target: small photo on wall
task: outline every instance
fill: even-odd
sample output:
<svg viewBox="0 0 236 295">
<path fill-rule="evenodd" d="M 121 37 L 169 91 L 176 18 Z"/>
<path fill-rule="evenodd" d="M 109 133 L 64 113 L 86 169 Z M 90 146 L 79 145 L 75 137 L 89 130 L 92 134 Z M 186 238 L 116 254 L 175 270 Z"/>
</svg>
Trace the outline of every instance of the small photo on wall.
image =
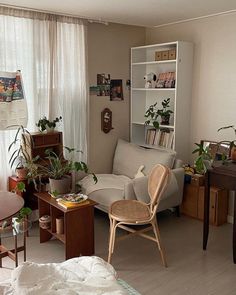
<svg viewBox="0 0 236 295">
<path fill-rule="evenodd" d="M 124 100 L 123 95 L 122 80 L 120 79 L 116 80 L 111 80 L 110 83 L 110 100 L 113 101 L 120 101 Z"/>
<path fill-rule="evenodd" d="M 110 74 L 107 74 L 103 73 L 101 74 L 97 74 L 97 85 L 110 85 Z"/>
</svg>

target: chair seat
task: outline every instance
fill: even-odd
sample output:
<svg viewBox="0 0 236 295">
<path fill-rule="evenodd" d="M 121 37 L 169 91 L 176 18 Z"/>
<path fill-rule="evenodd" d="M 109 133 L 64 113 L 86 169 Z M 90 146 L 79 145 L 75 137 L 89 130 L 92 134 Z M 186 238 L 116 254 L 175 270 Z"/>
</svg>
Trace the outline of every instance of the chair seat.
<svg viewBox="0 0 236 295">
<path fill-rule="evenodd" d="M 144 221 L 148 220 L 151 216 L 148 205 L 139 201 L 135 200 L 120 200 L 113 203 L 110 208 L 110 214 L 114 219 L 122 221 L 134 222 L 139 221 Z"/>
</svg>

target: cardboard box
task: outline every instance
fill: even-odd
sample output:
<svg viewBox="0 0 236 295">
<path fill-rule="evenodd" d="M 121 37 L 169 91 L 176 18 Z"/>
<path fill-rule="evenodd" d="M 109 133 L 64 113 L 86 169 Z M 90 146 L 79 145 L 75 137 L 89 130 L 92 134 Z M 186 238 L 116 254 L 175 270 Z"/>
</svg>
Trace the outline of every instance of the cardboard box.
<svg viewBox="0 0 236 295">
<path fill-rule="evenodd" d="M 168 51 L 163 51 L 161 52 L 162 58 L 162 60 L 168 60 L 169 58 L 169 51 L 167 50 Z"/>
<path fill-rule="evenodd" d="M 156 53 L 155 51 L 155 61 L 161 61 L 162 59 L 162 52 L 161 51 L 157 51 Z"/>
<path fill-rule="evenodd" d="M 192 185 L 199 186 L 203 186 L 205 181 L 205 179 L 204 175 L 198 174 L 194 174 L 193 176 L 192 174 L 191 183 Z"/>
<path fill-rule="evenodd" d="M 176 49 L 173 49 L 169 50 L 169 55 L 168 56 L 169 60 L 175 60 L 176 58 Z"/>
</svg>

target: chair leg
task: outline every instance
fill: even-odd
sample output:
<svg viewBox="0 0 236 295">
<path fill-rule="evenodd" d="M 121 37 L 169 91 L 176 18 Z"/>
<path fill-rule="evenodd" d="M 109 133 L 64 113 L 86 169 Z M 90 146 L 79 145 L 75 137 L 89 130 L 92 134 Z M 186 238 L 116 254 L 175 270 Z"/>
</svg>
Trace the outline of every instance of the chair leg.
<svg viewBox="0 0 236 295">
<path fill-rule="evenodd" d="M 161 244 L 160 234 L 159 230 L 156 219 L 155 221 L 152 222 L 153 229 L 156 239 L 157 243 L 160 253 L 163 265 L 166 267 L 167 267 L 167 264 L 165 255 L 164 250 Z"/>
<path fill-rule="evenodd" d="M 2 268 L 2 257 L 0 257 L 0 268 Z M 0 236 L 0 246 L 1 246 L 1 236 Z M 0 251 L 1 252 L 1 251 Z M 0 253 L 1 254 L 1 253 Z"/>
<path fill-rule="evenodd" d="M 24 254 L 24 263 L 26 260 L 26 237 L 28 237 L 28 233 L 26 232 L 24 232 L 23 239 Z"/>
<path fill-rule="evenodd" d="M 111 263 L 111 260 L 112 254 L 114 250 L 115 233 L 116 230 L 115 229 L 116 221 L 111 218 L 110 219 L 110 231 L 109 246 L 108 262 L 109 263 Z"/>
<path fill-rule="evenodd" d="M 17 268 L 18 264 L 18 254 L 17 247 L 18 249 L 17 240 L 17 235 L 14 236 L 15 244 L 15 254 L 14 252 L 15 256 L 15 265 Z"/>
</svg>

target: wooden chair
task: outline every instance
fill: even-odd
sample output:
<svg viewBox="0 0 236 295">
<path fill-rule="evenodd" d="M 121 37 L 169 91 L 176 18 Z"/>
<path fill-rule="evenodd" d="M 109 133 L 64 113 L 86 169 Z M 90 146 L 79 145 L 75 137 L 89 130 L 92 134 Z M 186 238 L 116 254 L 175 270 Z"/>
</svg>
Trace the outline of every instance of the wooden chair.
<svg viewBox="0 0 236 295">
<path fill-rule="evenodd" d="M 110 207 L 109 213 L 110 223 L 110 227 L 109 250 L 108 261 L 110 264 L 112 254 L 114 251 L 114 247 L 116 231 L 117 227 L 121 228 L 129 232 L 129 234 L 121 237 L 120 236 L 119 240 L 123 239 L 131 235 L 139 235 L 143 237 L 153 241 L 157 243 L 161 256 L 162 261 L 164 266 L 167 267 L 166 259 L 163 248 L 161 244 L 159 230 L 156 218 L 156 212 L 161 198 L 167 186 L 170 175 L 170 169 L 162 165 L 158 164 L 152 170 L 148 178 L 148 191 L 150 198 L 150 203 L 148 204 L 135 200 L 120 200 L 113 203 Z M 148 228 L 137 230 L 126 225 L 145 225 L 147 224 L 152 224 Z M 154 234 L 155 238 L 144 233 L 151 230 L 149 229 L 153 229 Z"/>
</svg>

